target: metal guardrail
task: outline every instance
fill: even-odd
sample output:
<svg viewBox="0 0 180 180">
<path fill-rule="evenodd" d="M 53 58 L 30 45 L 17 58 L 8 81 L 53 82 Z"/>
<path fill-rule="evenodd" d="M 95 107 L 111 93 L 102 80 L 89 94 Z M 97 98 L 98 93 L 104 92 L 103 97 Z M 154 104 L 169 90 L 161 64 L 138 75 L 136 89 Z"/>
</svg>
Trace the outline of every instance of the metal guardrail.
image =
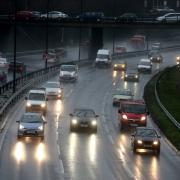
<svg viewBox="0 0 180 180">
<path fill-rule="evenodd" d="M 177 121 L 168 111 L 165 107 L 160 100 L 159 95 L 158 97 L 157 86 L 158 84 L 162 75 L 163 75 L 164 71 L 162 72 L 161 73 L 157 79 L 155 85 L 155 94 L 156 100 L 158 103 L 158 104 L 166 115 L 175 126 L 180 130 L 180 123 L 178 122 Z"/>
</svg>

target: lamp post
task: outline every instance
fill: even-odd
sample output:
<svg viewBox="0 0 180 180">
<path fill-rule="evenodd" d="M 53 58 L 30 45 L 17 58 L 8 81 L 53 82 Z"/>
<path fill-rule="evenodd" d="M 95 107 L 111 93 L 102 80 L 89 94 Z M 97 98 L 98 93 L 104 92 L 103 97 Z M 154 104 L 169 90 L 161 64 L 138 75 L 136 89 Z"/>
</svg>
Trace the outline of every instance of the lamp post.
<svg viewBox="0 0 180 180">
<path fill-rule="evenodd" d="M 45 50 L 45 67 L 47 70 L 47 64 L 48 52 L 48 48 L 49 44 L 48 46 L 49 36 L 48 24 L 49 22 L 49 0 L 47 0 L 46 9 L 46 15 L 47 13 L 46 22 L 46 40 L 45 45 L 46 43 L 45 47 L 46 45 Z"/>
<path fill-rule="evenodd" d="M 14 3 L 15 3 L 14 6 L 14 56 L 13 71 L 13 93 L 17 92 L 16 91 L 16 48 L 17 34 L 17 25 L 16 18 L 17 4 L 17 0 L 15 0 Z"/>
</svg>

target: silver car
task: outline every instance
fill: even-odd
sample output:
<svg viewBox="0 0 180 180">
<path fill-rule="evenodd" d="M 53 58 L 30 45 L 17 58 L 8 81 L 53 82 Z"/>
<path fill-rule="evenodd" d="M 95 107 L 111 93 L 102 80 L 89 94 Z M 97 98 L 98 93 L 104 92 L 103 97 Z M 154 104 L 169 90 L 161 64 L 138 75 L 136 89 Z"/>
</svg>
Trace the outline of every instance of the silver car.
<svg viewBox="0 0 180 180">
<path fill-rule="evenodd" d="M 169 23 L 178 22 L 180 21 L 180 13 L 168 13 L 163 16 L 157 17 L 156 20 L 160 22 L 165 22 Z"/>
<path fill-rule="evenodd" d="M 24 113 L 21 118 L 20 120 L 16 121 L 18 124 L 18 129 L 17 138 L 20 139 L 22 137 L 40 137 L 42 141 L 43 139 L 44 141 L 44 134 L 45 124 L 47 123 L 44 119 L 44 118 L 41 113 Z"/>
</svg>

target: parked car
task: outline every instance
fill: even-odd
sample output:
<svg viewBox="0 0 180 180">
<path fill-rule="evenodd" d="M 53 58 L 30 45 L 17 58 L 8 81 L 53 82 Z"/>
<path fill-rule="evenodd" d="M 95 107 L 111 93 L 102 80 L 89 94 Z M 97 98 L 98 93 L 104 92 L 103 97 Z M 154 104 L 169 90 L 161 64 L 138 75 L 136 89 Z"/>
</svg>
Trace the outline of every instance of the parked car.
<svg viewBox="0 0 180 180">
<path fill-rule="evenodd" d="M 125 22 L 132 22 L 137 21 L 138 17 L 135 13 L 126 13 L 122 14 L 122 15 L 117 17 L 116 20 L 116 21 Z"/>
<path fill-rule="evenodd" d="M 134 153 L 139 149 L 145 149 L 152 150 L 157 153 L 158 156 L 160 153 L 160 145 L 161 147 L 160 136 L 155 129 L 151 128 L 139 127 L 137 127 L 134 134 L 132 134 L 131 143 L 132 148 Z"/>
<path fill-rule="evenodd" d="M 170 13 L 166 14 L 162 16 L 156 18 L 157 21 L 160 22 L 165 22 L 169 23 L 180 22 L 180 13 Z"/>
<path fill-rule="evenodd" d="M 18 62 L 20 61 L 16 62 L 16 68 L 15 68 L 17 73 L 22 73 L 20 74 L 26 73 L 26 65 L 22 62 Z M 9 62 L 9 69 L 7 70 L 11 71 L 14 71 L 14 61 L 10 61 L 12 62 Z"/>
<path fill-rule="evenodd" d="M 33 14 L 32 11 L 22 10 L 24 11 L 17 11 L 16 15 L 16 19 L 21 20 L 28 20 L 33 18 Z"/>
<path fill-rule="evenodd" d="M 42 141 L 43 139 L 44 141 L 44 137 L 45 125 L 47 123 L 41 113 L 24 113 L 20 119 L 21 120 L 15 121 L 18 123 L 18 127 L 17 138 L 19 139 L 23 137 L 40 137 Z"/>
<path fill-rule="evenodd" d="M 94 110 L 90 109 L 87 109 L 81 108 L 79 109 L 75 109 L 73 113 L 74 114 L 69 114 L 71 118 L 70 123 L 70 131 L 76 131 L 80 129 L 89 129 L 95 133 L 97 132 L 97 119 L 98 115 L 95 114 Z"/>
<path fill-rule="evenodd" d="M 61 19 L 70 17 L 66 14 L 62 12 L 56 11 L 50 11 L 50 13 L 49 11 L 47 15 L 47 13 L 43 14 L 41 14 L 41 18 L 44 19 L 46 19 L 48 17 L 50 19 Z"/>
<path fill-rule="evenodd" d="M 77 16 L 76 19 L 78 19 L 80 21 L 84 21 L 87 22 L 85 21 L 90 22 L 88 21 L 93 22 L 99 22 L 103 20 L 105 16 L 103 12 L 86 12 L 82 13 L 82 14 Z"/>
<path fill-rule="evenodd" d="M 7 75 L 4 71 L 0 71 L 0 86 L 1 86 L 7 83 Z"/>
</svg>

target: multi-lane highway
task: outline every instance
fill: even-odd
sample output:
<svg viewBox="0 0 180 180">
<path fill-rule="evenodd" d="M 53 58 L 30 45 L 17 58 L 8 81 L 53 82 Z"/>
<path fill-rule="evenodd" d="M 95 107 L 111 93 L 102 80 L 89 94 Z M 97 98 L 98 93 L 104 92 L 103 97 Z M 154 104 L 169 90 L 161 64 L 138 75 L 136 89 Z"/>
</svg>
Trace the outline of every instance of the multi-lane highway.
<svg viewBox="0 0 180 180">
<path fill-rule="evenodd" d="M 165 67 L 170 65 L 175 64 L 175 55 L 179 52 L 172 52 L 168 53 L 164 53 L 164 62 L 159 65 L 153 65 L 153 74 L 140 75 L 140 83 L 127 82 L 126 84 L 121 78 L 121 73 L 114 74 L 111 69 L 96 69 L 92 66 L 89 66 L 80 68 L 78 83 L 64 83 L 64 100 L 48 100 L 48 112 L 46 116 L 47 124 L 45 135 L 45 140 L 43 143 L 36 139 L 26 138 L 25 141 L 17 141 L 17 126 L 16 122 L 25 110 L 25 103 L 24 99 L 17 104 L 8 115 L 8 122 L 5 129 L 0 136 L 0 180 L 29 180 L 33 179 L 38 180 L 55 180 L 59 179 L 76 180 L 128 180 L 132 179 L 143 180 L 178 180 L 180 176 L 179 166 L 180 162 L 180 158 L 178 155 L 167 142 L 162 134 L 161 142 L 162 144 L 160 156 L 158 157 L 152 153 L 143 151 L 134 155 L 131 149 L 130 143 L 132 130 L 121 133 L 118 126 L 117 115 L 117 108 L 112 106 L 112 93 L 114 88 L 118 86 L 129 88 L 133 91 L 135 98 L 142 98 L 143 92 L 143 88 L 148 81 L 156 72 Z M 69 128 L 69 124 L 70 120 L 69 115 L 75 107 L 89 107 L 94 109 L 99 116 L 98 123 L 98 130 L 97 134 L 81 133 L 70 133 Z M 128 67 L 136 67 L 138 62 L 141 57 L 127 58 Z M 156 127 L 149 116 L 148 126 L 152 126 Z M 58 77 L 54 77 L 53 80 L 58 79 Z"/>
</svg>

